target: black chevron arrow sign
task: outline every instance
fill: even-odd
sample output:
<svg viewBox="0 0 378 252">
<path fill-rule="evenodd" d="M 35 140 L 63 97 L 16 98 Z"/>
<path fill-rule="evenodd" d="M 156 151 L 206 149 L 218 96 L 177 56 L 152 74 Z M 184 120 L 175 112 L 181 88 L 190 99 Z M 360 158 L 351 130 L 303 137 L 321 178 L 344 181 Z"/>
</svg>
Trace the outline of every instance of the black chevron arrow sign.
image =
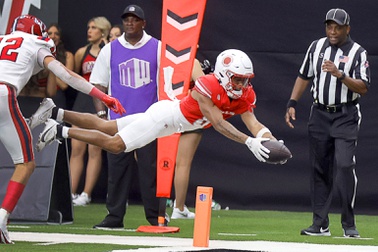
<svg viewBox="0 0 378 252">
<path fill-rule="evenodd" d="M 184 84 L 184 81 L 180 81 L 182 82 L 172 83 L 172 88 L 174 92 L 175 93 L 176 93 L 175 90 L 179 88 L 183 88 Z"/>
<path fill-rule="evenodd" d="M 172 47 L 167 44 L 166 47 L 166 57 L 170 60 L 176 64 L 179 64 L 190 59 L 191 49 L 191 47 L 181 50 L 180 51 L 176 50 Z"/>
<path fill-rule="evenodd" d="M 198 17 L 198 13 L 193 14 L 185 17 L 181 17 L 172 11 L 168 9 L 167 12 L 167 23 L 168 23 L 180 31 L 188 29 L 197 25 Z"/>
</svg>

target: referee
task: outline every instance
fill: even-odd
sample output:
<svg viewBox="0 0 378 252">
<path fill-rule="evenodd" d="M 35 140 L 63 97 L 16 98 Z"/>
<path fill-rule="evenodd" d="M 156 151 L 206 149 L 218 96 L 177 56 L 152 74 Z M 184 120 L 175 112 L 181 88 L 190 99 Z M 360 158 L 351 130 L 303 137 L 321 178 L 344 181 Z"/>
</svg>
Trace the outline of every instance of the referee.
<svg viewBox="0 0 378 252">
<path fill-rule="evenodd" d="M 357 182 L 355 170 L 355 156 L 359 127 L 361 119 L 360 107 L 358 101 L 361 95 L 366 93 L 370 85 L 370 73 L 366 50 L 357 43 L 353 41 L 349 35 L 350 31 L 350 17 L 344 9 L 331 9 L 326 13 L 325 25 L 326 37 L 313 41 L 308 49 L 293 88 L 287 107 L 285 118 L 287 124 L 290 128 L 294 128 L 291 120 L 296 120 L 295 109 L 298 101 L 312 79 L 312 85 L 311 89 L 313 100 L 308 126 L 310 149 L 310 163 L 312 168 L 311 177 L 311 195 L 313 211 L 313 222 L 311 226 L 301 231 L 301 235 L 330 236 L 328 216 L 334 190 L 337 190 L 341 199 L 342 209 L 341 222 L 345 237 L 360 237 L 355 225 L 354 210 Z"/>
</svg>

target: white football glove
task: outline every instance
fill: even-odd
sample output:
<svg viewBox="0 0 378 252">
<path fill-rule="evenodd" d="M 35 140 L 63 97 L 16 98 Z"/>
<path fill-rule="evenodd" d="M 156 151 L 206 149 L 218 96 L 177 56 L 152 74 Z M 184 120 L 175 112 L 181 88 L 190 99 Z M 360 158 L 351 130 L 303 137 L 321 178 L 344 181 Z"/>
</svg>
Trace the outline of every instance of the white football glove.
<svg viewBox="0 0 378 252">
<path fill-rule="evenodd" d="M 248 147 L 250 150 L 260 162 L 266 162 L 266 158 L 267 160 L 269 157 L 270 150 L 269 150 L 260 143 L 262 142 L 271 140 L 268 138 L 256 138 L 248 137 L 248 138 L 245 143 Z"/>
</svg>

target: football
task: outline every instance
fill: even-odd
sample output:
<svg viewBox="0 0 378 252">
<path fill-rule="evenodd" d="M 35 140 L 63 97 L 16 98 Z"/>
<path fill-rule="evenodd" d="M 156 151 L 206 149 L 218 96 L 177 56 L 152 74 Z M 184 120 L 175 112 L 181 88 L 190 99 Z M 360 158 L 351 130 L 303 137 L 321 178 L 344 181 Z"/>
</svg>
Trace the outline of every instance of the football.
<svg viewBox="0 0 378 252">
<path fill-rule="evenodd" d="M 262 142 L 263 146 L 270 150 L 269 157 L 266 161 L 266 163 L 271 164 L 280 164 L 284 163 L 289 159 L 293 156 L 292 155 L 289 149 L 285 146 L 283 142 L 272 140 Z"/>
</svg>

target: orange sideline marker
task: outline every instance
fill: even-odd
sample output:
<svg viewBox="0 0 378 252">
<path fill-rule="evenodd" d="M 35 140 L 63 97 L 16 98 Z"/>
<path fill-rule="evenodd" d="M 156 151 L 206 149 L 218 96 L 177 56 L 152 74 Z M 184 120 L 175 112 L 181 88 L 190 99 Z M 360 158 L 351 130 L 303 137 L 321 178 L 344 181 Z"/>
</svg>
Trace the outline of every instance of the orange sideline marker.
<svg viewBox="0 0 378 252">
<path fill-rule="evenodd" d="M 212 203 L 213 187 L 206 187 L 198 186 L 197 189 L 196 199 L 195 214 L 194 226 L 193 241 L 193 246 L 198 247 L 208 247 L 209 245 L 210 226 L 211 216 L 211 207 Z"/>
</svg>

